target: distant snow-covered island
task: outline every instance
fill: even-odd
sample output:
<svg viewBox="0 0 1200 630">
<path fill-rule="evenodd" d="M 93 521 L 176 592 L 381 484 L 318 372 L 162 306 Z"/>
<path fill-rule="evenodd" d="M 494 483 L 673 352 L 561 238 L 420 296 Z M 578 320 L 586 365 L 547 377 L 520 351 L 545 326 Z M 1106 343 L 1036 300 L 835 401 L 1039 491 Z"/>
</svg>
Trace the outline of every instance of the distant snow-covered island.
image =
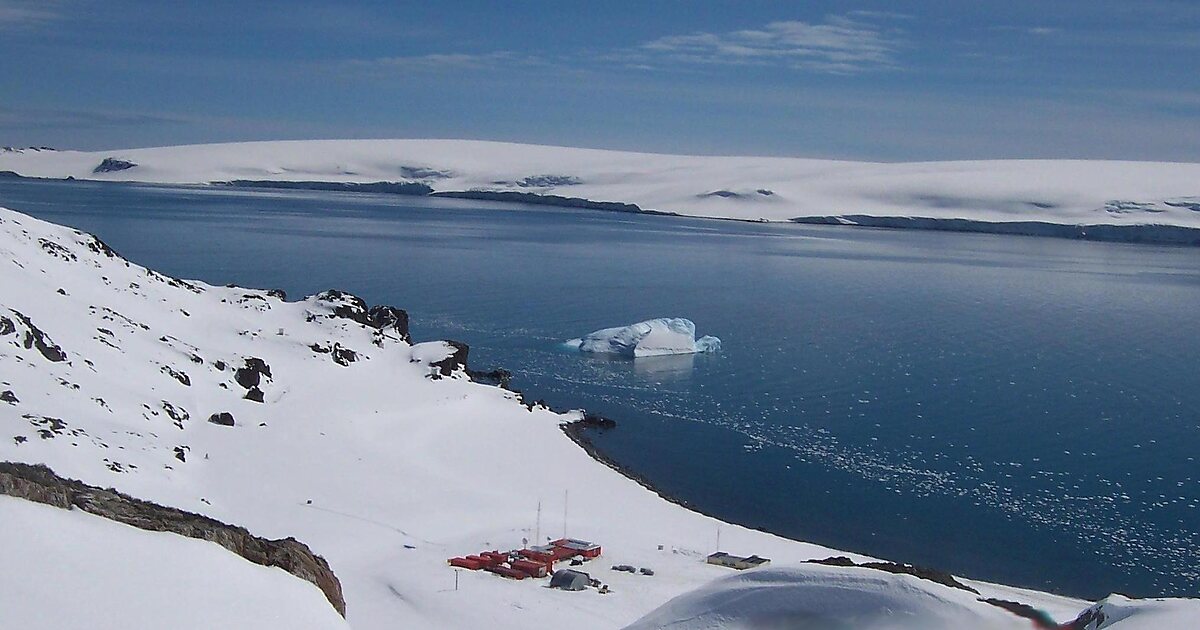
<svg viewBox="0 0 1200 630">
<path fill-rule="evenodd" d="M 1200 245 L 1200 164 L 1085 160 L 994 160 L 902 163 L 875 163 L 795 158 L 684 156 L 463 140 L 315 140 L 217 144 L 82 152 L 8 148 L 0 152 L 0 172 L 11 176 L 233 186 L 245 188 L 296 188 L 423 195 L 546 204 L 607 210 L 743 220 L 1001 233 L 1134 242 Z"/>
</svg>

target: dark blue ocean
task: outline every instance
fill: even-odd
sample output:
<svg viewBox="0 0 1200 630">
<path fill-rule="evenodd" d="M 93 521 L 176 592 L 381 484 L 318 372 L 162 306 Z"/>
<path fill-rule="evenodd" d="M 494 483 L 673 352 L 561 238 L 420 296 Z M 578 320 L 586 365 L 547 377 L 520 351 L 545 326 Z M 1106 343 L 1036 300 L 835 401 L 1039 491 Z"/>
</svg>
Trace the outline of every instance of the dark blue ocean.
<svg viewBox="0 0 1200 630">
<path fill-rule="evenodd" d="M 1038 238 L 724 222 L 381 195 L 218 190 L 90 183 L 0 180 L 0 205 L 97 233 L 124 256 L 164 272 L 214 283 L 285 289 L 293 298 L 333 286 L 410 310 L 417 339 L 452 338 L 470 343 L 474 367 L 502 366 L 515 372 L 514 387 L 563 408 L 586 408 L 618 420 L 619 426 L 594 438 L 608 455 L 705 512 L 788 536 L 979 578 L 1090 596 L 1110 593 L 1200 596 L 1200 249 Z M 684 316 L 725 342 L 720 355 L 623 361 L 593 359 L 562 350 L 561 341 L 598 329 L 661 316 Z"/>
</svg>

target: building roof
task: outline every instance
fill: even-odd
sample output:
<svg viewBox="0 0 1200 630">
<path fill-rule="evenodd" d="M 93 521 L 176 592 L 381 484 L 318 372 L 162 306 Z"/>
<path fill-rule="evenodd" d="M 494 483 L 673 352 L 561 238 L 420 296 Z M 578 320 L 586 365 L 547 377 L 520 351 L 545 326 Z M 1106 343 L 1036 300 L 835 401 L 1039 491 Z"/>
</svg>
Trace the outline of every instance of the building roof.
<svg viewBox="0 0 1200 630">
<path fill-rule="evenodd" d="M 599 548 L 599 545 L 588 541 L 570 538 L 563 539 L 557 540 L 551 544 L 558 546 L 579 551 L 585 551 Z"/>
</svg>

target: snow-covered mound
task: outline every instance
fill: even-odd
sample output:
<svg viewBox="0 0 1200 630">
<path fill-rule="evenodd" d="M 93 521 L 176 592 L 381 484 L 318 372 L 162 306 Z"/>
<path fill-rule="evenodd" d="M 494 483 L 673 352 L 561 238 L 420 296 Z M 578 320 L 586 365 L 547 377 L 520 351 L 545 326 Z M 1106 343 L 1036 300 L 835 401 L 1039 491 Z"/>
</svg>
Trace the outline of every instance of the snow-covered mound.
<svg viewBox="0 0 1200 630">
<path fill-rule="evenodd" d="M 1010 223 L 1044 222 L 1059 225 L 1174 226 L 1200 229 L 1200 164 L 1069 160 L 1000 160 L 904 163 L 874 163 L 790 158 L 691 156 L 667 155 L 460 140 L 322 140 L 220 144 L 100 151 L 33 151 L 0 153 L 0 171 L 12 171 L 26 176 L 173 183 L 206 183 L 238 180 L 308 182 L 405 182 L 421 184 L 434 191 L 485 191 L 534 194 L 634 204 L 643 209 L 697 216 L 760 220 L 788 220 L 800 217 L 912 217 Z"/>
<path fill-rule="evenodd" d="M 1082 613 L 1069 628 L 1070 630 L 1156 630 L 1194 628 L 1200 627 L 1200 601 L 1193 599 L 1154 599 L 1136 600 L 1114 594 L 1097 603 Z"/>
<path fill-rule="evenodd" d="M 0 461 L 46 464 L 60 475 L 238 525 L 263 538 L 296 537 L 324 558 L 341 583 L 349 625 L 356 628 L 615 628 L 633 623 L 663 603 L 733 571 L 705 563 L 718 524 L 727 550 L 771 557 L 776 567 L 847 554 L 716 521 L 668 501 L 588 456 L 562 432 L 561 424 L 581 417 L 523 405 L 515 393 L 469 381 L 460 365 L 466 346 L 447 343 L 409 345 L 404 311 L 367 305 L 352 295 L 334 291 L 288 303 L 280 293 L 176 280 L 127 261 L 92 236 L 0 208 L 0 455 Z M 446 559 L 491 549 L 511 549 L 565 535 L 601 543 L 604 555 L 580 568 L 610 587 L 608 593 L 548 590 L 544 580 L 513 581 L 475 570 L 456 574 Z M 1065 622 L 1075 618 L 1088 602 L 963 580 L 985 596 L 1030 604 Z M 73 543 L 73 554 L 98 554 L 90 534 L 29 542 L 7 526 L 11 509 L 2 507 L 0 541 L 6 569 L 36 567 L 36 561 L 7 562 L 12 547 Z M 49 587 L 0 605 L 0 619 L 28 619 L 40 606 L 74 607 L 66 590 Z M 282 572 L 260 584 L 278 594 L 314 591 L 313 603 L 328 606 L 313 587 Z M 84 515 L 54 509 L 53 524 L 34 532 L 63 532 Z M 945 598 L 940 584 L 920 582 L 903 599 Z M 142 584 L 126 571 L 105 574 L 113 589 Z M 614 563 L 654 569 L 652 575 L 609 570 Z M 245 562 L 211 543 L 211 553 L 238 564 Z M 172 548 L 210 543 L 171 539 Z M 273 627 L 253 622 L 216 627 Z M 135 538 L 161 536 L 132 531 Z"/>
<path fill-rule="evenodd" d="M 713 352 L 719 351 L 721 347 L 720 339 L 713 336 L 695 337 L 695 324 L 690 320 L 682 318 L 657 318 L 625 326 L 602 329 L 580 338 L 568 340 L 565 345 L 587 353 L 610 354 L 631 358 Z"/>
<path fill-rule="evenodd" d="M 674 599 L 630 626 L 625 630 L 748 630 L 766 628 L 794 628 L 874 630 L 981 630 L 1032 627 L 1029 623 L 999 608 L 980 601 L 978 596 L 967 591 L 931 583 L 909 575 L 898 575 L 864 569 L 807 565 L 787 568 L 768 568 L 744 572 L 721 579 Z"/>
<path fill-rule="evenodd" d="M 162 532 L 149 532 L 75 510 L 70 511 L 0 495 L 0 550 L 6 570 L 0 571 L 0 617 L 5 628 L 37 629 L 124 630 L 135 628 L 161 628 L 207 630 L 215 628 L 344 629 L 349 627 L 314 586 L 279 569 L 257 566 L 211 543 Z"/>
</svg>

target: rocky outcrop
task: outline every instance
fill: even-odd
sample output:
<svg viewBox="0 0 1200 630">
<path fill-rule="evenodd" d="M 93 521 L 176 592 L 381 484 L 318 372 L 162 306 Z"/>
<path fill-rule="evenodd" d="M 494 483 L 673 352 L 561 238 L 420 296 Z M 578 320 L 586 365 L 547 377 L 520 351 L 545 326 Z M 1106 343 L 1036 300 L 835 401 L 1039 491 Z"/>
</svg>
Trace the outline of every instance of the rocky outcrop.
<svg viewBox="0 0 1200 630">
<path fill-rule="evenodd" d="M 950 573 L 934 569 L 905 564 L 890 562 L 874 562 L 856 563 L 843 555 L 819 560 L 809 560 L 810 563 L 842 567 L 856 567 L 867 568 L 895 574 L 906 574 L 953 588 L 967 591 L 979 595 L 977 590 L 960 582 Z"/>
<path fill-rule="evenodd" d="M 598 201 L 582 198 L 514 191 L 471 190 L 469 191 L 446 191 L 434 192 L 429 196 L 493 201 L 514 202 L 529 204 L 631 213 L 662 215 L 673 215 L 677 213 L 643 209 L 636 204 L 619 202 Z"/>
<path fill-rule="evenodd" d="M 0 493 L 65 509 L 73 508 L 145 530 L 166 532 L 213 542 L 256 564 L 280 568 L 317 586 L 340 615 L 345 616 L 345 604 L 340 583 L 325 560 L 311 551 L 306 545 L 292 538 L 272 540 L 254 536 L 244 528 L 227 524 L 205 516 L 137 499 L 111 489 L 104 489 L 61 477 L 45 466 L 6 462 L 0 462 Z"/>
<path fill-rule="evenodd" d="M 36 326 L 29 317 L 20 312 L 13 309 L 8 309 L 25 328 L 24 335 L 19 342 L 26 349 L 36 348 L 45 359 L 51 362 L 62 362 L 67 360 L 67 354 L 56 344 L 50 338 L 47 334 Z M 0 338 L 15 332 L 19 333 L 17 325 L 9 318 L 0 316 Z"/>
<path fill-rule="evenodd" d="M 377 193 L 424 196 L 434 191 L 429 185 L 422 182 L 390 182 L 384 181 L 361 183 L 343 182 L 266 180 L 234 180 L 225 182 L 213 182 L 213 184 L 239 188 L 262 189 L 309 190 L 362 193 Z M 431 179 L 441 172 L 429 171 Z"/>
<path fill-rule="evenodd" d="M 122 171 L 134 168 L 138 165 L 132 162 L 111 157 L 107 157 L 102 160 L 100 164 L 95 167 L 92 172 L 97 174 Z"/>
<path fill-rule="evenodd" d="M 412 342 L 409 333 L 409 317 L 406 311 L 392 306 L 378 305 L 369 309 L 367 313 L 368 324 L 376 329 L 383 330 L 391 329 L 399 335 L 405 342 Z"/>
<path fill-rule="evenodd" d="M 362 299 L 352 294 L 336 289 L 330 289 L 316 295 L 315 299 L 331 308 L 331 317 L 348 319 L 382 332 L 390 330 L 396 332 L 405 342 L 411 342 L 409 335 L 409 318 L 406 311 L 389 305 L 378 305 L 371 307 Z"/>
<path fill-rule="evenodd" d="M 461 370 L 465 371 L 467 367 L 469 348 L 467 344 L 461 342 L 450 340 L 443 342 L 452 347 L 454 351 L 444 359 L 429 363 L 431 367 L 437 368 L 437 376 L 450 376 L 455 372 Z"/>
</svg>

